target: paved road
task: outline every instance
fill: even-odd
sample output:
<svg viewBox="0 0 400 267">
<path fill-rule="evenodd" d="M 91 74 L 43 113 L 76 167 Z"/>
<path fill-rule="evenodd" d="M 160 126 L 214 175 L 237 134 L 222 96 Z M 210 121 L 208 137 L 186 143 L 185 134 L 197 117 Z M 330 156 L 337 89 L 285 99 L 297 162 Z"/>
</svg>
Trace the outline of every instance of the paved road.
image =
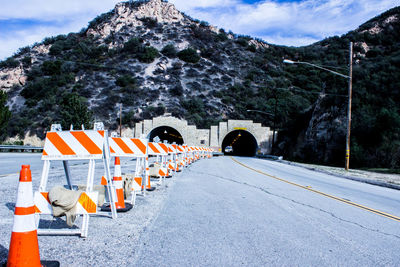
<svg viewBox="0 0 400 267">
<path fill-rule="evenodd" d="M 190 167 L 181 178 L 176 180 L 160 213 L 141 238 L 139 250 L 134 254 L 136 258 L 135 265 L 146 266 L 302 266 L 400 266 L 400 221 L 376 214 L 377 210 L 400 217 L 400 191 L 370 185 L 317 173 L 301 168 L 274 162 L 251 158 L 234 158 L 239 162 L 264 173 L 257 172 L 239 164 L 229 157 L 220 157 L 201 161 Z M 374 210 L 367 211 L 352 204 L 356 202 Z M 333 198 L 338 196 L 342 201 Z"/>
</svg>

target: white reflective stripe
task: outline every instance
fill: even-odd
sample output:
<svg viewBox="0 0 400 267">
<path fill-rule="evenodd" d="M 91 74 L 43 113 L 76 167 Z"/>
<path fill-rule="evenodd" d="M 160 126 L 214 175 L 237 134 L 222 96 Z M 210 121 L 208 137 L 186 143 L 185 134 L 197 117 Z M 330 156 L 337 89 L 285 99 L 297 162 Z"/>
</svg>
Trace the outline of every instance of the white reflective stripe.
<svg viewBox="0 0 400 267">
<path fill-rule="evenodd" d="M 68 146 L 74 151 L 76 155 L 85 155 L 90 154 L 71 133 L 72 132 L 60 132 L 59 135 Z"/>
<path fill-rule="evenodd" d="M 115 152 L 110 154 L 115 155 L 113 154 L 117 155 L 126 154 L 123 151 L 117 144 L 113 139 L 114 138 L 109 138 L 109 144 L 110 146 L 114 151 Z"/>
<path fill-rule="evenodd" d="M 104 144 L 104 137 L 97 131 L 92 130 L 90 131 L 85 131 L 85 132 L 92 141 L 102 150 L 103 150 Z"/>
<path fill-rule="evenodd" d="M 123 138 L 124 143 L 129 147 L 129 149 L 133 151 L 134 153 L 134 155 L 143 155 L 143 154 L 140 150 L 131 139 L 127 138 Z"/>
<path fill-rule="evenodd" d="M 60 155 L 58 156 L 62 155 L 59 151 L 50 141 L 51 140 L 46 139 L 45 142 L 44 151 L 49 155 Z M 44 155 L 43 154 L 42 159 L 46 157 L 46 155 Z"/>
<path fill-rule="evenodd" d="M 113 181 L 114 186 L 118 189 L 122 188 L 123 184 L 123 182 L 121 181 Z"/>
<path fill-rule="evenodd" d="M 134 180 L 132 184 L 132 188 L 136 191 L 140 191 L 142 187 L 140 187 L 142 186 L 135 181 L 137 180 Z"/>
<path fill-rule="evenodd" d="M 14 215 L 13 230 L 11 231 L 16 232 L 27 232 L 36 230 L 35 217 L 34 213 L 29 215 Z"/>
<path fill-rule="evenodd" d="M 18 189 L 17 200 L 15 206 L 18 207 L 31 207 L 34 205 L 33 202 L 32 183 L 33 182 L 19 182 Z"/>
<path fill-rule="evenodd" d="M 119 165 L 115 165 L 114 168 L 114 177 L 121 177 L 121 166 Z"/>
</svg>

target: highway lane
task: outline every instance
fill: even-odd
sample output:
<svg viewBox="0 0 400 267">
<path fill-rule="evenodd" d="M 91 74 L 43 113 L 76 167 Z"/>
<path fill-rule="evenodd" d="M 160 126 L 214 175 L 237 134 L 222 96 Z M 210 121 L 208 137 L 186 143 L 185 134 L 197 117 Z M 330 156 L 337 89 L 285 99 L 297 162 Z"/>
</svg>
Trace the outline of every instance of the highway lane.
<svg viewBox="0 0 400 267">
<path fill-rule="evenodd" d="M 400 191 L 370 185 L 331 176 L 280 163 L 251 158 L 240 158 L 220 157 L 209 160 L 203 160 L 190 167 L 175 183 L 169 192 L 169 196 L 158 216 L 142 237 L 139 251 L 135 252 L 135 264 L 146 266 L 240 266 L 291 266 L 295 265 L 354 266 L 400 266 L 400 222 L 334 199 L 328 196 L 337 197 L 400 217 Z M 327 196 L 308 190 L 308 188 L 327 194 Z"/>
</svg>

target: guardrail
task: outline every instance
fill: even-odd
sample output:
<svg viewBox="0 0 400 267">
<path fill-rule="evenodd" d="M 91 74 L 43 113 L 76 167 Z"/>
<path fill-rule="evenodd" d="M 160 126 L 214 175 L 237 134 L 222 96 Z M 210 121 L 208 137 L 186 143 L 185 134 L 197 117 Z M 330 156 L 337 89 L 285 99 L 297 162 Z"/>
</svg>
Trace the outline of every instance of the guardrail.
<svg viewBox="0 0 400 267">
<path fill-rule="evenodd" d="M 43 147 L 28 146 L 22 145 L 0 145 L 0 152 L 41 152 L 43 151 Z"/>
</svg>

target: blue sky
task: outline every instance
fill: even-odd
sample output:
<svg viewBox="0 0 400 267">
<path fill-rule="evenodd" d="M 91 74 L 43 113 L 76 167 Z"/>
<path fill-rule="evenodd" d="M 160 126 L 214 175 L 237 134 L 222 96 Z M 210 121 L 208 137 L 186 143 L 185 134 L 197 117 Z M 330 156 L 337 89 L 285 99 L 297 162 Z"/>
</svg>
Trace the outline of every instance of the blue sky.
<svg viewBox="0 0 400 267">
<path fill-rule="evenodd" d="M 178 10 L 182 11 L 194 18 L 206 21 L 215 26 L 241 34 L 257 37 L 274 44 L 297 46 L 307 45 L 333 35 L 340 35 L 354 29 L 371 18 L 391 8 L 399 5 L 399 0 L 199 0 L 195 1 L 179 0 L 168 0 L 175 5 Z M 28 0 L 5 0 L 1 2 L 0 15 L 0 59 L 4 59 L 16 52 L 20 48 L 40 41 L 46 37 L 78 31 L 87 26 L 88 22 L 100 14 L 111 10 L 119 0 L 112 0 Z"/>
</svg>

